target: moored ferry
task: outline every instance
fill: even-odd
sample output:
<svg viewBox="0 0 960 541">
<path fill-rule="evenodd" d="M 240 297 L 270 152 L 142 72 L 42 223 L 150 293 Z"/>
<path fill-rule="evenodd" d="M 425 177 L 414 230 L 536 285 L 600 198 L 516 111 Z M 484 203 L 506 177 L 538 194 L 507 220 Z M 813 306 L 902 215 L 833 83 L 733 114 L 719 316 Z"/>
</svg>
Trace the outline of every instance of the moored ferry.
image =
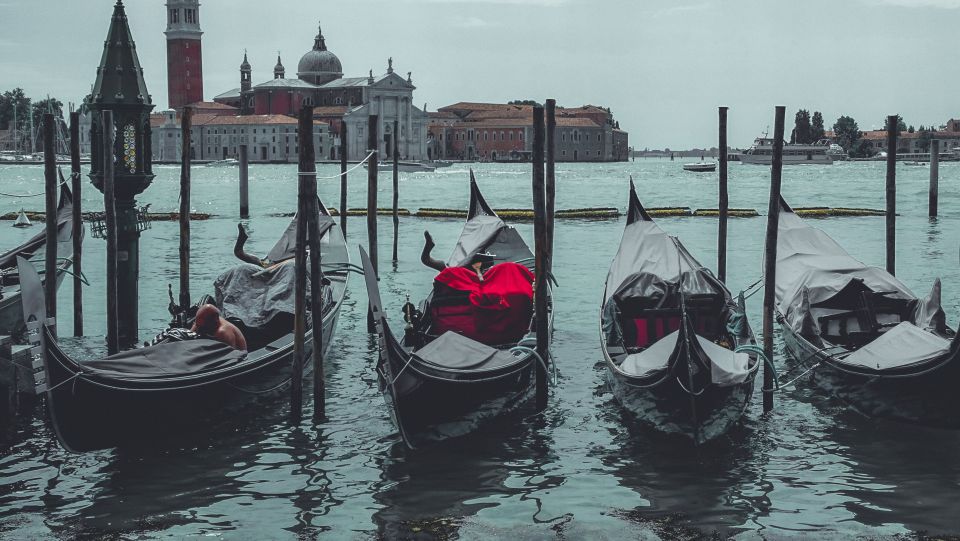
<svg viewBox="0 0 960 541">
<path fill-rule="evenodd" d="M 827 139 L 821 139 L 815 143 L 809 144 L 785 144 L 783 148 L 783 165 L 809 164 L 832 164 L 834 159 L 831 153 L 831 141 Z M 752 147 L 740 154 L 741 163 L 767 165 L 772 164 L 774 143 L 774 139 L 766 137 L 756 138 Z"/>
</svg>

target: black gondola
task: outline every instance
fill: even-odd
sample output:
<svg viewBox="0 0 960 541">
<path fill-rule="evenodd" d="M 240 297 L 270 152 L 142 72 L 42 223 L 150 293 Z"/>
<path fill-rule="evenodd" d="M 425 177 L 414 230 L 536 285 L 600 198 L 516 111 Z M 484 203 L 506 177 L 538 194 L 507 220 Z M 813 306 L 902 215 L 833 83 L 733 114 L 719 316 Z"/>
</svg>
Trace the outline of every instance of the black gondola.
<svg viewBox="0 0 960 541">
<path fill-rule="evenodd" d="M 940 300 L 941 283 L 938 278 L 927 298 L 918 298 L 901 282 L 883 269 L 867 266 L 851 256 L 835 241 L 822 231 L 806 224 L 785 202 L 781 201 L 778 242 L 776 295 L 778 306 L 778 321 L 783 331 L 786 348 L 798 371 L 810 372 L 815 382 L 866 415 L 942 427 L 960 427 L 960 396 L 954 387 L 960 375 L 960 342 L 955 331 L 948 328 Z"/>
<path fill-rule="evenodd" d="M 41 325 L 44 299 L 35 274 L 24 277 L 24 305 L 28 328 L 41 327 L 38 338 L 42 347 L 46 379 L 45 389 L 50 417 L 61 445 L 69 451 L 81 452 L 126 445 L 159 444 L 179 432 L 229 423 L 238 408 L 255 399 L 289 387 L 294 346 L 292 302 L 296 217 L 266 259 L 280 264 L 269 270 L 250 264 L 240 264 L 217 278 L 217 298 L 205 297 L 201 303 L 218 305 L 224 317 L 239 327 L 246 337 L 249 352 L 238 351 L 221 342 L 185 335 L 183 328 L 164 333 L 158 343 L 100 359 L 82 362 L 74 359 L 62 349 L 48 324 Z M 324 286 L 323 343 L 325 350 L 330 344 L 348 282 L 349 259 L 343 235 L 321 203 L 320 222 L 323 270 L 330 283 Z M 312 350 L 312 331 L 308 328 L 305 343 L 307 353 Z M 304 375 L 311 373 L 311 363 L 306 362 Z M 232 315 L 250 313 L 242 318 Z"/>
<path fill-rule="evenodd" d="M 17 268 L 17 258 L 21 257 L 33 261 L 42 266 L 46 242 L 46 233 L 42 231 L 22 244 L 0 256 L 0 334 L 20 336 L 25 331 L 21 301 L 21 291 L 19 275 Z M 61 186 L 57 211 L 57 244 L 58 270 L 56 278 L 58 287 L 72 264 L 73 204 L 72 195 L 65 182 Z"/>
<path fill-rule="evenodd" d="M 486 203 L 471 174 L 469 213 L 458 242 L 447 264 L 447 270 L 464 268 L 479 254 L 489 252 L 495 264 L 485 275 L 490 278 L 498 268 L 528 276 L 521 280 L 525 294 L 510 300 L 512 325 L 501 329 L 501 335 L 482 338 L 463 328 L 485 325 L 485 314 L 464 294 L 434 282 L 434 288 L 416 311 L 410 304 L 404 310 L 408 325 L 401 340 L 396 340 L 384 313 L 375 272 L 365 251 L 360 248 L 370 304 L 379 337 L 379 356 L 377 367 L 379 386 L 394 422 L 404 442 L 411 448 L 464 435 L 501 416 L 519 410 L 535 395 L 536 337 L 532 332 L 533 308 L 532 297 L 533 255 L 516 230 L 506 225 Z M 455 331 L 457 317 L 464 326 Z M 543 316 L 553 319 L 552 308 Z"/>
<path fill-rule="evenodd" d="M 607 277 L 601 313 L 601 343 L 607 368 L 607 381 L 616 399 L 642 421 L 663 432 L 684 435 L 699 444 L 720 436 L 739 420 L 751 400 L 758 363 L 756 353 L 736 351 L 743 346 L 755 346 L 755 339 L 746 318 L 742 297 L 734 301 L 727 288 L 693 257 L 675 237 L 668 236 L 650 217 L 641 204 L 631 180 L 626 229 Z"/>
</svg>

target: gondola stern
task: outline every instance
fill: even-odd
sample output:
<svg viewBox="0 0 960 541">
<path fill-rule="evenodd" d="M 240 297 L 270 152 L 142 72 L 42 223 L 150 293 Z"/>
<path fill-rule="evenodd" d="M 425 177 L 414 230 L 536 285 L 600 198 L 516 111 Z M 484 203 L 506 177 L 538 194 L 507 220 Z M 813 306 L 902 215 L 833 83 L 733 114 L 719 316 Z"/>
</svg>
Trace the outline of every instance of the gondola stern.
<svg viewBox="0 0 960 541">
<path fill-rule="evenodd" d="M 640 221 L 654 222 L 652 218 L 647 212 L 641 203 L 637 195 L 635 185 L 631 175 L 630 182 L 629 199 L 627 217 L 627 225 Z"/>
<path fill-rule="evenodd" d="M 470 199 L 468 216 L 468 220 L 484 215 L 497 217 L 497 215 L 491 208 L 485 200 L 478 186 L 472 168 L 470 171 Z"/>
</svg>

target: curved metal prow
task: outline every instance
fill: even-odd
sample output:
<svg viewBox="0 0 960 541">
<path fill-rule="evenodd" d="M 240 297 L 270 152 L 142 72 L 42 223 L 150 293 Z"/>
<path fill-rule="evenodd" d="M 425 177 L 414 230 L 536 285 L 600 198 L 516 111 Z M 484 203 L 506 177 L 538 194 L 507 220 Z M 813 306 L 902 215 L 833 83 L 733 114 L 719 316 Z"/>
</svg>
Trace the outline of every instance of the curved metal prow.
<svg viewBox="0 0 960 541">
<path fill-rule="evenodd" d="M 628 209 L 627 216 L 627 226 L 638 221 L 653 221 L 640 202 L 636 192 L 635 186 L 631 174 L 630 179 L 630 188 Z"/>
<path fill-rule="evenodd" d="M 468 220 L 480 215 L 497 216 L 495 212 L 488 205 L 478 187 L 474 173 L 471 167 L 470 172 L 470 200 L 468 216 Z"/>
</svg>

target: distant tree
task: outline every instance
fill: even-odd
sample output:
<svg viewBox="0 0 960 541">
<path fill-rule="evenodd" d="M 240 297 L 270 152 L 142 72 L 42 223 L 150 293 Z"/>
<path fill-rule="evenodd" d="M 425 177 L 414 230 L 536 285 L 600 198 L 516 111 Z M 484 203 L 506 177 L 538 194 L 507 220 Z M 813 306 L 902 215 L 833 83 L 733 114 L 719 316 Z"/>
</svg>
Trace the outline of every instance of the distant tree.
<svg viewBox="0 0 960 541">
<path fill-rule="evenodd" d="M 524 105 L 535 106 L 539 104 L 535 100 L 531 100 L 527 99 L 528 100 L 513 100 L 508 102 L 508 105 Z"/>
<path fill-rule="evenodd" d="M 931 142 L 934 137 L 934 133 L 932 130 L 928 130 L 921 126 L 918 137 L 918 147 L 924 152 L 930 152 L 930 148 Z"/>
<path fill-rule="evenodd" d="M 811 133 L 810 131 L 811 142 L 815 142 L 825 137 L 825 128 L 822 114 L 818 111 L 814 111 L 811 124 Z"/>
<path fill-rule="evenodd" d="M 61 120 L 63 119 L 63 103 L 55 98 L 46 98 L 46 99 L 33 102 L 32 111 L 35 126 L 38 127 L 42 125 L 43 115 L 47 113 L 53 113 L 55 118 Z"/>
<path fill-rule="evenodd" d="M 21 129 L 29 124 L 28 113 L 30 106 L 30 99 L 27 98 L 22 88 L 17 88 L 4 92 L 0 97 L 0 129 L 9 129 L 13 128 L 12 123 L 15 115 L 17 118 L 17 130 Z"/>
<path fill-rule="evenodd" d="M 853 146 L 849 154 L 851 157 L 858 158 L 866 158 L 875 155 L 876 153 L 871 142 L 865 139 L 859 139 Z"/>
<path fill-rule="evenodd" d="M 809 111 L 802 109 L 795 114 L 795 126 L 791 138 L 791 143 L 803 144 L 807 144 L 811 143 L 811 121 Z"/>
<path fill-rule="evenodd" d="M 840 116 L 832 127 L 836 138 L 836 143 L 852 154 L 855 145 L 861 138 L 862 134 L 855 119 L 849 116 Z"/>
<path fill-rule="evenodd" d="M 915 129 L 914 126 L 910 125 L 907 130 L 909 134 L 910 133 L 915 133 Z"/>
<path fill-rule="evenodd" d="M 898 133 L 902 133 L 908 129 L 903 119 L 900 115 L 897 115 L 897 129 Z M 886 131 L 888 128 L 887 118 L 884 121 L 884 126 L 883 130 Z"/>
</svg>

